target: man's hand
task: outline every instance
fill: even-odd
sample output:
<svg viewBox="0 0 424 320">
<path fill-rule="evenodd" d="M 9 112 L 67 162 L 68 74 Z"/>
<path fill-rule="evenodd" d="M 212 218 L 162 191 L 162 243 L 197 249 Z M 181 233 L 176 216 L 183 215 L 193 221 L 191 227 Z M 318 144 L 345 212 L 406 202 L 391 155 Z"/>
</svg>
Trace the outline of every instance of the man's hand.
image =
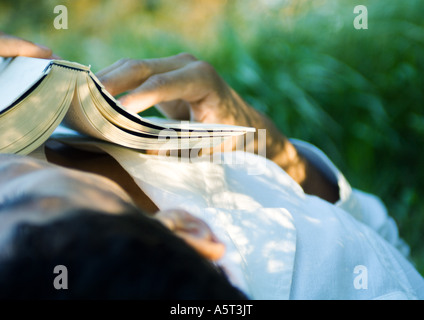
<svg viewBox="0 0 424 320">
<path fill-rule="evenodd" d="M 219 241 L 208 225 L 202 220 L 182 210 L 167 210 L 165 211 L 160 211 L 153 217 L 158 220 L 170 230 L 182 239 L 204 257 L 213 261 L 218 260 L 225 254 L 225 245 Z"/>
<path fill-rule="evenodd" d="M 264 154 L 282 168 L 297 182 L 303 187 L 306 193 L 314 194 L 333 202 L 338 199 L 337 186 L 331 186 L 325 178 L 301 156 L 285 136 L 280 133 L 270 119 L 250 106 L 224 81 L 210 64 L 198 60 L 190 54 L 183 53 L 175 56 L 157 59 L 139 60 L 123 59 L 99 72 L 97 76 L 109 92 L 113 95 L 128 93 L 119 99 L 123 106 L 133 112 L 138 113 L 154 105 L 167 117 L 180 120 L 191 120 L 206 123 L 216 123 L 254 127 L 258 129 L 266 129 L 266 142 L 259 141 L 256 134 L 253 140 L 245 143 L 245 147 L 250 143 L 255 147 L 247 149 L 259 154 Z M 229 141 L 234 148 L 238 142 L 236 138 Z"/>
<path fill-rule="evenodd" d="M 53 57 L 52 54 L 52 50 L 44 46 L 32 43 L 32 42 L 16 37 L 5 34 L 0 31 L 0 57 L 10 57 L 23 56 L 48 59 Z"/>
<path fill-rule="evenodd" d="M 216 123 L 246 125 L 251 125 L 252 119 L 258 116 L 256 112 L 251 108 L 225 83 L 212 66 L 203 61 L 199 61 L 190 54 L 183 53 L 175 56 L 160 59 L 140 60 L 134 60 L 124 59 L 101 71 L 97 75 L 108 91 L 114 95 L 129 91 L 130 92 L 119 100 L 129 110 L 137 113 L 154 105 L 168 117 L 181 120 L 192 120 L 207 123 Z"/>
<path fill-rule="evenodd" d="M 137 60 L 123 59 L 97 73 L 98 78 L 112 95 L 116 95 L 127 92 L 120 100 L 121 104 L 129 110 L 137 113 L 154 105 L 169 118 L 180 120 L 190 120 L 205 123 L 215 123 L 253 127 L 267 130 L 267 143 L 259 146 L 257 139 L 251 141 L 255 146 L 254 151 L 264 155 L 266 150 L 266 156 L 276 161 L 276 153 L 285 148 L 287 141 L 274 126 L 270 120 L 250 106 L 224 81 L 210 64 L 198 60 L 190 54 L 183 53 L 175 56 L 165 58 L 144 60 Z M 283 165 L 289 159 L 280 159 L 279 164 Z"/>
</svg>

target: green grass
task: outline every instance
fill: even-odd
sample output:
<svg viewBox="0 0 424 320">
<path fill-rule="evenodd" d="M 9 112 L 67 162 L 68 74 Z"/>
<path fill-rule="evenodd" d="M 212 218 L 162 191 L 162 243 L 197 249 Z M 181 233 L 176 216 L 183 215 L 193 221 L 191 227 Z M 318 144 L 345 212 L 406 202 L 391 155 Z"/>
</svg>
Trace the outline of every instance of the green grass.
<svg viewBox="0 0 424 320">
<path fill-rule="evenodd" d="M 212 63 L 228 82 L 252 105 L 268 114 L 286 135 L 310 141 L 325 151 L 346 176 L 353 186 L 381 197 L 399 226 L 401 236 L 410 244 L 412 258 L 421 274 L 424 274 L 424 203 L 421 197 L 424 193 L 423 147 L 424 139 L 424 21 L 422 17 L 424 4 L 423 0 L 387 1 L 368 0 L 360 2 L 368 7 L 369 30 L 357 30 L 353 28 L 353 9 L 357 2 L 352 0 L 302 1 L 282 2 L 273 7 L 265 6 L 266 1 L 241 0 L 237 1 L 137 1 L 133 0 L 111 1 L 29 1 L 3 0 L 0 6 L 0 29 L 50 46 L 63 58 L 89 64 L 96 71 L 123 57 L 144 58 L 166 56 L 186 51 Z M 56 4 L 66 4 L 69 10 L 69 30 L 54 30 L 52 23 L 54 18 L 53 9 Z"/>
</svg>

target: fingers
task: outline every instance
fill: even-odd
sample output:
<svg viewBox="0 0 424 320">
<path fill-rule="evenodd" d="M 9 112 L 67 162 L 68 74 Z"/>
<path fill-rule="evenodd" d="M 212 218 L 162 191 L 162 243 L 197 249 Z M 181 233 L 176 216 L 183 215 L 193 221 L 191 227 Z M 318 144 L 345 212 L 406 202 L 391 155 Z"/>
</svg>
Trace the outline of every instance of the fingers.
<svg viewBox="0 0 424 320">
<path fill-rule="evenodd" d="M 52 57 L 52 50 L 44 46 L 35 44 L 29 41 L 24 40 L 20 38 L 4 34 L 0 34 L 0 56 L 7 57 L 26 56 L 28 57 L 43 58 L 47 59 Z"/>
<path fill-rule="evenodd" d="M 102 83 L 108 92 L 114 96 L 127 91 L 135 88 L 139 85 L 143 78 L 141 67 L 138 60 L 133 60 L 127 59 L 123 59 L 116 62 L 107 68 L 100 71 L 96 75 Z"/>
<path fill-rule="evenodd" d="M 200 61 L 196 61 L 188 64 L 181 68 L 172 71 L 151 76 L 138 87 L 120 99 L 120 101 L 125 107 L 134 112 L 139 112 L 159 103 L 168 102 L 178 100 L 184 100 L 190 103 L 195 103 L 200 101 L 216 90 L 220 81 L 217 81 L 217 75 L 213 68 L 207 63 Z M 167 113 L 173 116 L 175 112 L 170 108 L 170 104 L 163 104 Z"/>
<path fill-rule="evenodd" d="M 199 253 L 205 257 L 212 260 L 218 260 L 225 254 L 225 248 L 224 244 L 220 242 L 205 222 L 182 210 L 168 210 L 166 211 L 161 211 L 156 214 L 155 218 L 162 222 L 166 227 L 172 231 L 178 236 L 182 238 L 185 242 L 191 246 Z"/>
<path fill-rule="evenodd" d="M 212 241 L 199 238 L 193 236 L 184 232 L 176 232 L 177 235 L 183 239 L 183 240 L 204 257 L 210 260 L 215 261 L 219 260 L 223 256 L 225 252 L 225 247 L 223 243 L 217 242 L 212 242 Z"/>
<path fill-rule="evenodd" d="M 105 76 L 109 73 L 119 68 L 126 63 L 132 60 L 129 59 L 123 59 L 116 61 L 116 62 L 109 66 L 96 73 L 96 76 L 100 79 Z"/>
<path fill-rule="evenodd" d="M 126 92 L 128 93 L 119 99 L 120 103 L 131 112 L 138 113 L 155 105 L 166 117 L 181 120 L 191 120 L 203 122 L 224 121 L 225 107 L 231 106 L 231 103 L 221 104 L 232 97 L 228 86 L 211 65 L 203 61 L 199 61 L 191 55 L 183 53 L 172 57 L 144 60 L 137 60 L 123 59 L 97 73 L 98 78 L 109 92 L 114 96 Z"/>
<path fill-rule="evenodd" d="M 112 65 L 98 72 L 96 75 L 105 87 L 113 96 L 136 88 L 137 87 L 152 75 L 168 72 L 183 67 L 189 63 L 196 60 L 196 58 L 189 54 L 183 53 L 178 55 L 170 57 L 154 59 L 141 60 L 123 59 L 118 61 Z"/>
<path fill-rule="evenodd" d="M 188 102 L 180 99 L 179 99 L 177 100 L 176 100 L 165 102 L 160 103 L 156 105 L 156 108 L 164 115 L 168 118 L 171 118 L 177 120 L 189 120 L 190 118 L 190 106 Z"/>
</svg>

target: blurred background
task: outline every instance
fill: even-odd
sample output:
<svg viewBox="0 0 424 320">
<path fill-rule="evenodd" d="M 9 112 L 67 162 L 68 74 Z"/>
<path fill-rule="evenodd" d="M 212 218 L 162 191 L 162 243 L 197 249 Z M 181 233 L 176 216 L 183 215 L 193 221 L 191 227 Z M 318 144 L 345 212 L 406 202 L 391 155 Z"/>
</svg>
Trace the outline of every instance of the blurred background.
<svg viewBox="0 0 424 320">
<path fill-rule="evenodd" d="M 0 30 L 49 46 L 62 58 L 90 65 L 94 73 L 121 58 L 154 58 L 188 52 L 214 65 L 220 74 L 254 107 L 268 114 L 285 135 L 311 142 L 323 150 L 342 171 L 353 186 L 381 197 L 400 228 L 400 234 L 411 246 L 411 256 L 420 273 L 424 275 L 424 135 L 424 0 L 363 0 L 359 2 L 352 0 L 124 0 L 117 1 L 83 0 L 43 0 L 35 1 L 13 0 L 0 0 Z M 360 4 L 368 7 L 368 30 L 357 30 L 353 27 L 354 7 Z M 53 11 L 56 5 L 65 5 L 68 9 L 68 30 L 56 30 L 53 25 L 56 15 Z"/>
</svg>

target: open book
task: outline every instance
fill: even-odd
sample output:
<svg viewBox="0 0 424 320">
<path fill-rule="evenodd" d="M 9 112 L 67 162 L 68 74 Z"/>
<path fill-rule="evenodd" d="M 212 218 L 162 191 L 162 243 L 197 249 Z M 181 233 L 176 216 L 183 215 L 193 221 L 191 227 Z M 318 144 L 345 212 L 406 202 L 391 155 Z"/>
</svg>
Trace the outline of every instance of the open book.
<svg viewBox="0 0 424 320">
<path fill-rule="evenodd" d="M 205 124 L 190 122 L 181 122 L 158 118 L 145 118 L 125 110 L 113 96 L 109 94 L 88 67 L 74 62 L 19 57 L 15 58 L 0 58 L 0 153 L 8 153 L 27 154 L 34 150 L 49 138 L 60 123 L 82 134 L 130 148 L 148 150 L 163 150 L 200 148 L 217 146 L 231 136 L 243 135 L 247 132 L 256 131 L 252 128 L 215 124 Z"/>
</svg>

